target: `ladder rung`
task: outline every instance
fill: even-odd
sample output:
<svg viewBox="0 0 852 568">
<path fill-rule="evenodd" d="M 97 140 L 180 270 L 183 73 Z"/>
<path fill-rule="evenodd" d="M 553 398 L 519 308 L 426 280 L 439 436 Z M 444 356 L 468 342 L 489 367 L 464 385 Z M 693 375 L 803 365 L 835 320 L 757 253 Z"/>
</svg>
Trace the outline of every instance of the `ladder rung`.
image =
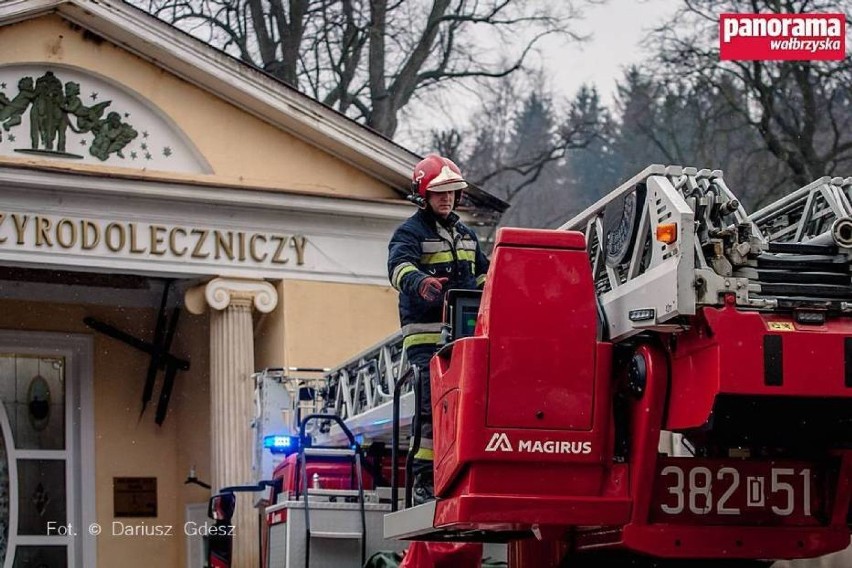
<svg viewBox="0 0 852 568">
<path fill-rule="evenodd" d="M 308 495 L 319 496 L 332 496 L 355 497 L 359 496 L 359 493 L 357 489 L 353 490 L 331 489 L 324 489 L 308 488 Z"/>
<path fill-rule="evenodd" d="M 849 273 L 849 266 L 847 261 L 837 261 L 829 257 L 816 257 L 812 255 L 804 256 L 795 256 L 783 257 L 764 255 L 760 255 L 757 260 L 757 265 L 758 269 L 786 269 L 793 268 L 799 271 L 822 272 Z"/>
<path fill-rule="evenodd" d="M 346 532 L 324 531 L 310 531 L 311 538 L 340 539 L 349 539 L 360 540 L 362 536 L 360 532 Z"/>
<path fill-rule="evenodd" d="M 760 283 L 761 288 L 760 293 L 764 295 L 777 296 L 798 296 L 817 299 L 835 299 L 852 300 L 852 287 L 848 286 L 840 286 L 809 284 L 781 283 L 777 284 L 773 283 Z"/>
<path fill-rule="evenodd" d="M 841 286 L 845 286 L 852 284 L 852 280 L 849 274 L 817 272 L 800 272 L 789 270 L 762 269 L 757 271 L 756 279 L 761 283 L 780 283 L 803 284 L 821 284 Z"/>
<path fill-rule="evenodd" d="M 304 448 L 302 451 L 305 456 L 326 457 L 339 457 L 352 456 L 356 453 L 354 450 L 347 448 Z"/>
<path fill-rule="evenodd" d="M 834 255 L 838 253 L 838 247 L 835 245 L 815 245 L 804 243 L 770 242 L 768 245 L 768 253 L 780 253 L 810 255 Z"/>
</svg>

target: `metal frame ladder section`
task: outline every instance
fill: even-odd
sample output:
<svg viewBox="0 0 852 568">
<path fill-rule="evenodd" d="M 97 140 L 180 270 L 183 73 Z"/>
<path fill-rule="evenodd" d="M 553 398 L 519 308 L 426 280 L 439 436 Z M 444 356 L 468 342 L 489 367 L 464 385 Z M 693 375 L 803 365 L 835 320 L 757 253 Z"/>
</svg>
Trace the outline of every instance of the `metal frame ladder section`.
<svg viewBox="0 0 852 568">
<path fill-rule="evenodd" d="M 852 216 L 852 205 L 849 194 L 852 190 L 852 177 L 845 178 L 824 176 L 751 214 L 749 218 L 770 242 L 807 242 L 813 244 L 831 244 L 828 238 L 831 234 L 833 226 L 835 233 L 852 244 L 852 223 L 843 220 Z M 821 235 L 821 240 L 815 242 L 814 238 Z"/>
<path fill-rule="evenodd" d="M 804 260 L 815 260 L 800 255 L 817 255 L 819 261 L 836 264 L 839 271 L 852 256 L 852 207 L 848 193 L 852 188 L 852 179 L 823 177 L 750 216 L 735 195 L 726 185 L 721 171 L 677 166 L 651 165 L 558 228 L 583 232 L 598 296 L 607 318 L 610 338 L 619 342 L 643 331 L 676 332 L 683 330 L 688 316 L 695 315 L 699 306 L 723 306 L 726 296 L 734 295 L 737 305 L 750 310 L 773 310 L 783 302 L 836 300 L 840 310 L 852 312 L 852 296 L 836 284 L 820 287 L 817 294 L 798 294 L 796 283 L 775 286 L 760 279 L 770 271 Z M 672 231 L 666 239 L 664 228 Z"/>
<path fill-rule="evenodd" d="M 404 376 L 409 366 L 403 347 L 403 332 L 400 330 L 337 366 L 325 375 L 328 386 L 327 400 L 323 412 L 335 415 L 344 421 L 350 432 L 366 439 L 389 442 L 391 437 L 393 399 L 400 378 Z M 320 432 L 316 438 L 320 443 L 343 443 L 345 436 L 343 430 L 336 422 L 328 420 L 324 422 Z M 413 410 L 412 389 L 410 384 L 404 384 L 400 393 L 403 423 L 410 421 Z"/>
<path fill-rule="evenodd" d="M 705 181 L 721 179 L 721 172 L 706 170 L 685 171 L 679 167 L 654 165 L 647 168 L 558 228 L 579 231 L 585 235 L 595 285 L 609 324 L 609 335 L 614 342 L 645 330 L 672 331 L 680 327 L 671 323 L 678 315 L 695 315 L 695 294 L 692 287 L 695 265 L 695 248 L 691 245 L 696 213 L 685 200 L 685 190 L 703 185 Z M 675 223 L 678 233 L 674 244 L 657 244 L 654 237 L 657 227 L 665 223 Z M 724 188 L 721 195 L 729 201 L 733 198 Z"/>
<path fill-rule="evenodd" d="M 347 539 L 357 536 L 347 532 L 312 532 L 310 518 L 310 506 L 307 469 L 307 459 L 312 456 L 319 457 L 351 457 L 356 477 L 357 495 L 360 510 L 361 530 L 359 535 L 361 559 L 360 567 L 366 563 L 366 545 L 367 537 L 365 501 L 363 481 L 362 462 L 362 449 L 344 423 L 338 416 L 327 414 L 313 414 L 305 417 L 300 425 L 299 437 L 302 442 L 298 451 L 300 496 L 303 500 L 304 506 L 306 537 L 305 552 L 305 568 L 309 568 L 312 537 L 332 539 Z M 307 424 L 315 420 L 330 420 L 335 422 L 345 434 L 349 442 L 349 446 L 312 446 L 307 444 L 306 431 Z"/>
</svg>

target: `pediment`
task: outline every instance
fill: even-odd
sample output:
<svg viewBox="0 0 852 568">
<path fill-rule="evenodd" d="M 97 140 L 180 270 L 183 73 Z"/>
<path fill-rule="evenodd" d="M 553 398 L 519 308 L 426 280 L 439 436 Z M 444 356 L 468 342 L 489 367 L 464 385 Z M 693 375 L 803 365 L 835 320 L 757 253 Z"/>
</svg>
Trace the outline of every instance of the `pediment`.
<svg viewBox="0 0 852 568">
<path fill-rule="evenodd" d="M 67 66 L 35 64 L 0 65 L 0 156 L 36 156 L 41 158 L 113 166 L 199 174 L 211 173 L 212 169 L 194 145 L 178 127 L 143 96 L 109 79 L 78 68 Z"/>
<path fill-rule="evenodd" d="M 20 115 L 20 124 L 7 123 L 15 109 L 3 121 L 15 139 L 0 141 L 0 158 L 35 160 L 34 166 L 78 167 L 85 172 L 102 167 L 110 171 L 109 175 L 173 173 L 175 181 L 263 190 L 404 203 L 412 169 L 420 156 L 277 80 L 262 71 L 216 49 L 137 8 L 118 0 L 4 0 L 0 5 L 0 70 L 5 81 L 3 110 L 19 95 L 18 81 L 32 73 L 34 91 L 38 91 L 35 82 L 50 70 L 62 85 L 61 96 L 53 80 L 53 96 L 76 110 L 56 112 L 34 145 L 28 108 Z M 491 218 L 509 205 L 473 185 L 467 191 L 474 213 Z M 64 152 L 73 156 L 57 156 L 59 136 L 53 122 L 68 120 Z M 65 90 L 68 82 L 80 84 L 79 105 Z M 84 132 L 92 121 L 106 121 L 113 111 L 112 122 Z M 54 148 L 47 148 L 47 141 L 52 139 Z"/>
<path fill-rule="evenodd" d="M 38 166 L 74 169 L 94 173 L 105 171 L 111 176 L 136 175 L 208 185 L 368 199 L 398 200 L 396 191 L 372 172 L 358 168 L 331 146 L 325 147 L 293 132 L 286 116 L 279 125 L 260 118 L 231 93 L 190 81 L 157 61 L 128 50 L 128 46 L 97 34 L 91 27 L 79 25 L 58 14 L 43 14 L 0 28 L 0 45 L 16 45 L 14 50 L 0 50 L 0 88 L 2 93 L 0 159 L 6 157 Z"/>
</svg>

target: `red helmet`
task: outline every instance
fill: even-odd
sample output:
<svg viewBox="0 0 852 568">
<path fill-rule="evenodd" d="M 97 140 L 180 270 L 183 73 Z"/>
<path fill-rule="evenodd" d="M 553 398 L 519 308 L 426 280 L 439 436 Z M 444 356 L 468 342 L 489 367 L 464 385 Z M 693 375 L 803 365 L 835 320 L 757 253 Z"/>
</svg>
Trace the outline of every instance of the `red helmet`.
<svg viewBox="0 0 852 568">
<path fill-rule="evenodd" d="M 461 196 L 461 190 L 465 189 L 468 185 L 462 176 L 458 166 L 452 161 L 437 154 L 429 154 L 415 166 L 412 176 L 412 192 L 416 192 L 421 198 L 426 199 L 426 191 L 438 192 L 457 191 L 456 198 L 456 204 Z"/>
</svg>

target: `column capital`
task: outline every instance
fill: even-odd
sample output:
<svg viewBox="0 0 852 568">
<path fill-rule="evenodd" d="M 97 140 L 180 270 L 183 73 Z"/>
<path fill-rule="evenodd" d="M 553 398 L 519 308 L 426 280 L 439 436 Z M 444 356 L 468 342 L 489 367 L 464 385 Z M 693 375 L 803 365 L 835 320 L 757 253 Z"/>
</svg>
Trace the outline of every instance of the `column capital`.
<svg viewBox="0 0 852 568">
<path fill-rule="evenodd" d="M 184 302 L 189 312 L 198 315 L 203 314 L 208 306 L 215 310 L 224 310 L 232 304 L 243 303 L 253 304 L 256 309 L 263 313 L 270 313 L 278 304 L 278 295 L 274 286 L 265 280 L 217 277 L 204 284 L 188 289 L 185 294 Z"/>
</svg>

